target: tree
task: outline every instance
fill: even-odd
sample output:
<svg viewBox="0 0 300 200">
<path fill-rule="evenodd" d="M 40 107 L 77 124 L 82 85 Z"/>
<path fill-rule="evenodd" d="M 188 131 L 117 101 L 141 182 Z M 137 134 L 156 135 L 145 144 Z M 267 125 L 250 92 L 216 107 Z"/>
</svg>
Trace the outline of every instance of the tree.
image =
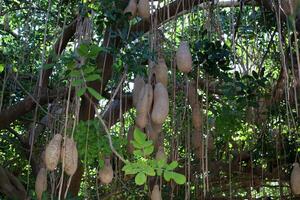
<svg viewBox="0 0 300 200">
<path fill-rule="evenodd" d="M 299 60 L 298 37 L 299 25 L 297 1 L 242 1 L 231 4 L 222 1 L 218 3 L 193 0 L 162 1 L 150 1 L 151 15 L 149 20 L 123 13 L 129 2 L 124 0 L 112 1 L 41 1 L 37 3 L 12 1 L 2 1 L 0 8 L 0 24 L 1 43 L 0 56 L 1 96 L 0 100 L 1 170 L 8 178 L 0 181 L 0 190 L 8 199 L 15 198 L 24 199 L 25 185 L 28 197 L 34 196 L 34 183 L 40 169 L 43 165 L 42 154 L 50 140 L 57 133 L 74 138 L 79 154 L 78 167 L 69 184 L 67 174 L 60 185 L 59 181 L 64 173 L 60 164 L 54 172 L 48 173 L 48 188 L 45 194 L 63 198 L 66 190 L 72 197 L 128 199 L 148 196 L 155 183 L 160 180 L 163 197 L 167 199 L 200 199 L 243 198 L 272 196 L 286 198 L 290 195 L 288 187 L 292 162 L 297 161 L 298 127 Z M 162 57 L 165 61 L 168 69 L 168 80 L 169 112 L 167 120 L 155 135 L 150 134 L 149 128 L 140 130 L 134 127 L 138 113 L 133 102 L 132 85 L 138 75 L 154 87 L 159 78 L 154 70 Z M 193 70 L 188 73 L 181 73 L 176 68 L 175 52 L 182 40 L 188 41 L 193 61 Z M 115 175 L 112 185 L 104 186 L 96 181 L 98 171 L 111 164 Z M 162 146 L 165 150 L 169 159 L 154 159 L 156 152 L 160 152 Z M 134 153 L 125 151 L 130 144 L 134 146 Z M 145 184 L 145 190 L 137 186 Z M 133 142 L 127 142 L 126 136 Z M 186 182 L 185 187 L 179 186 Z"/>
</svg>

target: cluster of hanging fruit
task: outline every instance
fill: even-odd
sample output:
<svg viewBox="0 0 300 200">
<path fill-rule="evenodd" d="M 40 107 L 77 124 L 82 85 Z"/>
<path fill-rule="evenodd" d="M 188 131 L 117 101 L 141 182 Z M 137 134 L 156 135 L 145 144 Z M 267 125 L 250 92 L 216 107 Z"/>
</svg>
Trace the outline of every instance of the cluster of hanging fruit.
<svg viewBox="0 0 300 200">
<path fill-rule="evenodd" d="M 130 141 L 133 139 L 133 132 L 136 126 L 137 127 L 148 134 L 147 135 L 154 143 L 157 149 L 156 158 L 158 160 L 163 159 L 167 159 L 162 142 L 158 142 L 163 123 L 165 122 L 169 112 L 169 97 L 167 89 L 168 79 L 168 69 L 164 58 L 161 55 L 157 62 L 149 61 L 149 72 L 148 83 L 141 76 L 137 76 L 134 81 L 133 98 L 133 104 L 136 109 L 136 114 L 135 127 L 131 127 L 127 136 L 128 142 L 128 146 L 127 148 L 129 153 L 133 153 L 134 148 Z M 187 73 L 192 70 L 192 57 L 189 48 L 188 42 L 182 41 L 176 53 L 176 58 L 177 67 L 180 72 Z M 161 199 L 161 193 L 158 185 L 155 185 L 152 191 L 151 198 L 153 200 Z M 199 120 L 197 122 L 197 127 L 201 126 Z M 200 119 L 200 112 L 198 112 L 199 116 Z"/>
<path fill-rule="evenodd" d="M 137 4 L 137 0 L 130 0 L 127 6 L 124 10 L 124 15 L 125 13 L 129 13 L 131 14 L 130 19 L 134 18 L 137 15 L 142 18 L 145 19 L 149 19 L 150 15 L 150 9 L 149 0 L 139 0 Z"/>
<path fill-rule="evenodd" d="M 76 172 L 78 164 L 78 153 L 75 142 L 72 138 L 66 137 L 62 143 L 63 139 L 62 134 L 56 134 L 52 139 L 47 146 L 43 155 L 43 167 L 41 167 L 39 171 L 36 179 L 35 188 L 38 200 L 42 199 L 42 193 L 47 190 L 47 170 L 52 171 L 56 169 L 60 159 L 63 163 L 63 169 L 67 175 L 72 176 Z"/>
</svg>

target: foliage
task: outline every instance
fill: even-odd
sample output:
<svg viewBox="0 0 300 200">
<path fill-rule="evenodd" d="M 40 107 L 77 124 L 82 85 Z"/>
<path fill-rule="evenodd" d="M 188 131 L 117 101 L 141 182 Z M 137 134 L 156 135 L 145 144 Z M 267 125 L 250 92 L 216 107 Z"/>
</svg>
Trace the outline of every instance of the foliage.
<svg viewBox="0 0 300 200">
<path fill-rule="evenodd" d="M 167 160 L 163 158 L 158 160 L 149 158 L 149 157 L 153 152 L 154 148 L 152 140 L 147 140 L 145 135 L 140 129 L 136 128 L 134 132 L 134 139 L 135 140 L 131 141 L 136 150 L 134 150 L 134 155 L 136 160 L 132 162 L 128 161 L 122 169 L 126 175 L 136 174 L 135 178 L 135 182 L 137 185 L 141 185 L 145 184 L 147 180 L 147 176 L 163 176 L 166 181 L 174 180 L 178 184 L 184 184 L 186 180 L 185 176 L 173 171 L 178 165 L 177 161 L 173 161 L 169 164 L 167 164 Z"/>
</svg>

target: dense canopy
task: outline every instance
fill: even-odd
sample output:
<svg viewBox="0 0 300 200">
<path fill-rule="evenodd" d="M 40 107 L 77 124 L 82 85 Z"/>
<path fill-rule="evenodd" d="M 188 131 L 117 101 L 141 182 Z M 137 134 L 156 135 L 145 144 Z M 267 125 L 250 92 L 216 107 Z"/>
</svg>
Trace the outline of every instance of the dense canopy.
<svg viewBox="0 0 300 200">
<path fill-rule="evenodd" d="M 83 0 L 79 1 L 65 0 L 2 0 L 0 4 L 0 199 L 169 199 L 173 200 L 192 199 L 295 199 L 300 196 L 299 139 L 300 59 L 299 50 L 300 12 L 298 0 L 221 0 L 217 1 L 187 0 Z"/>
</svg>

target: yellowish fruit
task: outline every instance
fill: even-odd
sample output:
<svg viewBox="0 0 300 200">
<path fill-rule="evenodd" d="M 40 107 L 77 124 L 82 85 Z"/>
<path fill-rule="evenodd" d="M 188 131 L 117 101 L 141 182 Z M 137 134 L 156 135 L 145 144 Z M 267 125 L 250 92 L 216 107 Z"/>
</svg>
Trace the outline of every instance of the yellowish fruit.
<svg viewBox="0 0 300 200">
<path fill-rule="evenodd" d="M 155 155 L 156 160 L 163 160 L 167 161 L 167 156 L 164 150 L 164 147 L 163 146 L 159 146 L 158 149 L 157 153 L 156 151 L 156 157 Z"/>
<path fill-rule="evenodd" d="M 137 104 L 138 100 L 139 102 L 139 95 L 142 89 L 145 85 L 145 83 L 142 77 L 141 76 L 137 76 L 134 81 L 133 96 L 133 104 L 136 108 Z"/>
<path fill-rule="evenodd" d="M 127 6 L 124 10 L 124 14 L 128 13 L 132 14 L 131 15 L 130 19 L 131 18 L 135 17 L 137 10 L 137 4 L 136 0 L 130 0 Z"/>
<path fill-rule="evenodd" d="M 152 106 L 153 98 L 153 90 L 151 85 L 150 84 L 146 84 L 143 88 L 139 95 L 139 99 L 137 103 L 137 109 L 136 107 L 137 112 L 136 121 L 136 125 L 141 129 L 145 128 L 148 122 L 148 118 L 147 116 Z"/>
<path fill-rule="evenodd" d="M 156 82 L 160 82 L 161 83 L 166 87 L 167 87 L 168 79 L 168 69 L 164 59 L 162 58 L 161 57 L 158 61 L 157 65 L 156 65 L 152 68 L 151 73 L 153 75 L 155 75 L 156 81 Z"/>
<path fill-rule="evenodd" d="M 300 195 L 300 170 L 299 163 L 294 163 L 293 165 L 293 169 L 291 174 L 291 178 L 290 180 L 292 192 L 296 195 Z"/>
<path fill-rule="evenodd" d="M 201 109 L 199 104 L 197 102 L 192 108 L 192 121 L 195 129 L 200 130 L 201 130 L 202 124 L 202 120 L 201 122 L 202 116 Z"/>
<path fill-rule="evenodd" d="M 65 138 L 65 142 L 63 145 L 61 153 L 61 159 L 64 160 L 64 171 L 70 176 L 74 174 L 76 172 L 78 164 L 78 152 L 76 146 L 76 144 L 72 138 L 67 138 L 69 137 Z"/>
<path fill-rule="evenodd" d="M 112 165 L 110 163 L 110 159 L 108 158 L 105 159 L 105 164 L 103 168 L 100 170 L 99 171 L 99 178 L 101 182 L 102 183 L 104 184 L 108 184 L 112 182 L 113 176 L 113 172 Z"/>
<path fill-rule="evenodd" d="M 37 195 L 37 199 L 40 200 L 42 199 L 42 195 L 47 189 L 47 172 L 45 168 L 40 168 L 40 169 L 36 178 L 35 187 L 35 191 Z"/>
<path fill-rule="evenodd" d="M 155 184 L 151 193 L 151 200 L 162 200 L 161 193 L 159 186 L 159 185 L 156 184 L 156 186 Z"/>
<path fill-rule="evenodd" d="M 144 19 L 148 19 L 150 16 L 150 9 L 149 0 L 139 0 L 139 2 L 137 6 L 138 11 L 138 15 L 142 18 Z"/>
<path fill-rule="evenodd" d="M 154 123 L 159 124 L 163 124 L 168 115 L 169 109 L 169 103 L 168 92 L 166 88 L 164 87 L 162 83 L 158 83 L 155 85 L 154 94 L 154 98 L 153 109 L 151 114 L 151 118 Z"/>
<path fill-rule="evenodd" d="M 61 134 L 55 134 L 53 138 L 49 143 L 46 148 L 45 153 L 45 163 L 48 170 L 52 171 L 56 168 L 59 161 L 61 148 L 61 144 L 62 138 Z"/>
<path fill-rule="evenodd" d="M 176 53 L 176 60 L 177 66 L 180 71 L 184 73 L 188 73 L 189 72 L 192 70 L 192 56 L 190 51 L 188 42 L 186 41 L 182 41 Z"/>
</svg>

